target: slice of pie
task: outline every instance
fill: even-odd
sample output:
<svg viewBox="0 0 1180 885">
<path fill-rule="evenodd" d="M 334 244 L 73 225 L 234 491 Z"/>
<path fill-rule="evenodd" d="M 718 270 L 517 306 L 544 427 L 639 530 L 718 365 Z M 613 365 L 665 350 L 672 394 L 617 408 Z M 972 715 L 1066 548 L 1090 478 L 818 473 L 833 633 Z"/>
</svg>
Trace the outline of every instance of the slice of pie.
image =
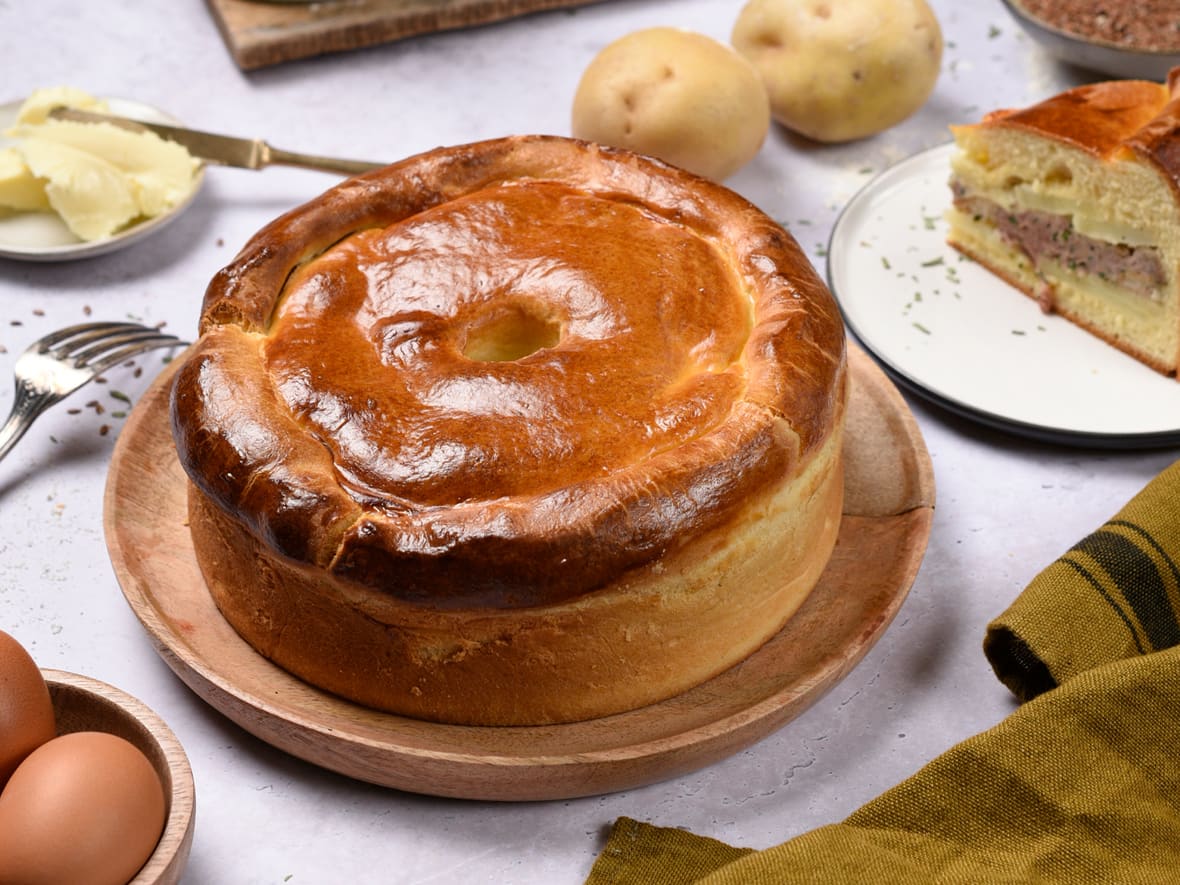
<svg viewBox="0 0 1180 885">
<path fill-rule="evenodd" d="M 1179 68 L 1166 84 L 1142 81 L 1112 81 L 1077 87 L 1023 110 L 995 110 L 976 124 L 951 127 L 957 147 L 951 162 L 953 204 L 948 213 L 949 243 L 1039 302 L 1045 311 L 1060 315 L 1164 374 L 1176 375 L 1180 355 L 1180 95 L 1177 91 Z"/>
</svg>

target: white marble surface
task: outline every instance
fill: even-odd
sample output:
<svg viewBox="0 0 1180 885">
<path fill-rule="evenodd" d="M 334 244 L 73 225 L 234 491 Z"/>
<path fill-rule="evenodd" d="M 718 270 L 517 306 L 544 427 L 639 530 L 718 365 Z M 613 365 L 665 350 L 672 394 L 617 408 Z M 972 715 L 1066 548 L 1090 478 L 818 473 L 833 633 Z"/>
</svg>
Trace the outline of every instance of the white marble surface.
<svg viewBox="0 0 1180 885">
<path fill-rule="evenodd" d="M 761 848 L 843 817 L 947 748 L 1001 720 L 1013 707 L 979 652 L 984 627 L 1041 567 L 1108 516 L 1174 457 L 1174 451 L 1095 451 L 1035 444 L 982 428 L 910 399 L 933 459 L 939 500 L 927 558 L 902 612 L 882 640 L 849 676 L 797 720 L 736 756 L 672 781 L 602 797 L 515 805 L 437 799 L 360 784 L 286 756 L 245 733 L 197 699 L 158 658 L 121 594 L 107 558 L 100 509 L 105 470 L 120 423 L 108 391 L 92 386 L 44 417 L 0 468 L 0 625 L 26 645 L 42 665 L 93 675 L 135 694 L 165 718 L 188 749 L 199 797 L 196 834 L 185 881 L 195 883 L 452 882 L 575 883 L 585 877 L 610 823 L 620 814 L 683 827 L 734 843 Z M 522 132 L 568 133 L 569 102 L 582 68 L 607 41 L 639 27 L 675 23 L 725 40 L 741 4 L 735 0 L 622 0 L 244 73 L 235 68 L 203 3 L 86 3 L 46 0 L 39 3 L 0 3 L 1 100 L 19 98 L 35 87 L 62 83 L 157 104 L 194 126 L 265 138 L 290 149 L 390 160 L 441 144 Z M 326 176 L 306 171 L 212 169 L 195 206 L 172 226 L 124 252 L 76 263 L 37 265 L 0 259 L 0 378 L 7 377 L 16 353 L 42 332 L 88 318 L 134 318 L 191 334 L 205 282 L 262 223 L 327 186 Z M 756 160 L 728 183 L 791 228 L 821 270 L 827 237 L 839 209 L 876 170 L 947 137 L 946 124 L 975 118 L 985 108 L 1026 103 L 1087 76 L 1054 63 L 1018 32 L 998 0 L 968 4 L 935 0 L 948 46 L 937 91 L 919 114 L 882 136 L 836 148 L 804 144 L 776 129 Z M 136 398 L 149 379 L 113 373 L 110 386 Z M 94 398 L 108 407 L 101 417 L 84 404 Z M 3 382 L 0 409 L 6 411 L 12 395 Z"/>
</svg>

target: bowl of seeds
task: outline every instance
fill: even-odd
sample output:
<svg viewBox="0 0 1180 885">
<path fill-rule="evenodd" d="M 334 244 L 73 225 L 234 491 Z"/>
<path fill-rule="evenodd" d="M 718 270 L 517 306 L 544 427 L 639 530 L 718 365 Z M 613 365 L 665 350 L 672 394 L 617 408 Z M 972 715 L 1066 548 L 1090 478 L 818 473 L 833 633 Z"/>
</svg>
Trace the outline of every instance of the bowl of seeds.
<svg viewBox="0 0 1180 885">
<path fill-rule="evenodd" d="M 1172 67 L 1180 66 L 1180 0 L 1003 0 L 1009 12 L 1035 41 L 1061 61 L 1110 76 L 1126 79 L 1166 80 Z"/>
</svg>

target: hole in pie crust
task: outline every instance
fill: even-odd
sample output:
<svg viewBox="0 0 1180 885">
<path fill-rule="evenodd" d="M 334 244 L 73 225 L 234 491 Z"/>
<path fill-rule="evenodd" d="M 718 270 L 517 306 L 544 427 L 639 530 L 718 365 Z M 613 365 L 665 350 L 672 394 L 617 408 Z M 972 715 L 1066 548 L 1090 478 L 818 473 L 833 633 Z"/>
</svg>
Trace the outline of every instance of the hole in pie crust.
<svg viewBox="0 0 1180 885">
<path fill-rule="evenodd" d="M 513 306 L 486 317 L 469 329 L 462 353 L 471 360 L 491 362 L 519 360 L 541 350 L 556 345 L 560 339 L 560 325 L 552 320 L 522 306 Z"/>
</svg>

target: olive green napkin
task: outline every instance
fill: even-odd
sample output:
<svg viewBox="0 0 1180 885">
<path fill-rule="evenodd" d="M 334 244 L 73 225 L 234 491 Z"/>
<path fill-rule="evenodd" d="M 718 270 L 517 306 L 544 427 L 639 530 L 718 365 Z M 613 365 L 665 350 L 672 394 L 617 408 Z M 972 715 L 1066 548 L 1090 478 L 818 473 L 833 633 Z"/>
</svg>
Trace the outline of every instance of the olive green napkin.
<svg viewBox="0 0 1180 885">
<path fill-rule="evenodd" d="M 1180 465 L 1178 461 L 1153 481 L 1109 521 L 1046 568 L 987 630 L 984 651 L 1000 679 L 1025 703 L 997 726 L 956 746 L 846 819 L 761 851 L 733 847 L 677 829 L 658 827 L 626 818 L 617 821 L 587 880 L 588 885 L 767 883 L 1180 883 Z"/>
<path fill-rule="evenodd" d="M 1180 597 L 1176 588 L 1180 577 L 1180 464 L 1168 468 L 1099 529 L 1087 536 L 1037 576 L 1006 612 L 989 625 L 983 648 L 998 677 L 1022 700 L 1028 700 L 1084 672 L 1115 660 L 1141 656 L 1180 644 Z"/>
</svg>

